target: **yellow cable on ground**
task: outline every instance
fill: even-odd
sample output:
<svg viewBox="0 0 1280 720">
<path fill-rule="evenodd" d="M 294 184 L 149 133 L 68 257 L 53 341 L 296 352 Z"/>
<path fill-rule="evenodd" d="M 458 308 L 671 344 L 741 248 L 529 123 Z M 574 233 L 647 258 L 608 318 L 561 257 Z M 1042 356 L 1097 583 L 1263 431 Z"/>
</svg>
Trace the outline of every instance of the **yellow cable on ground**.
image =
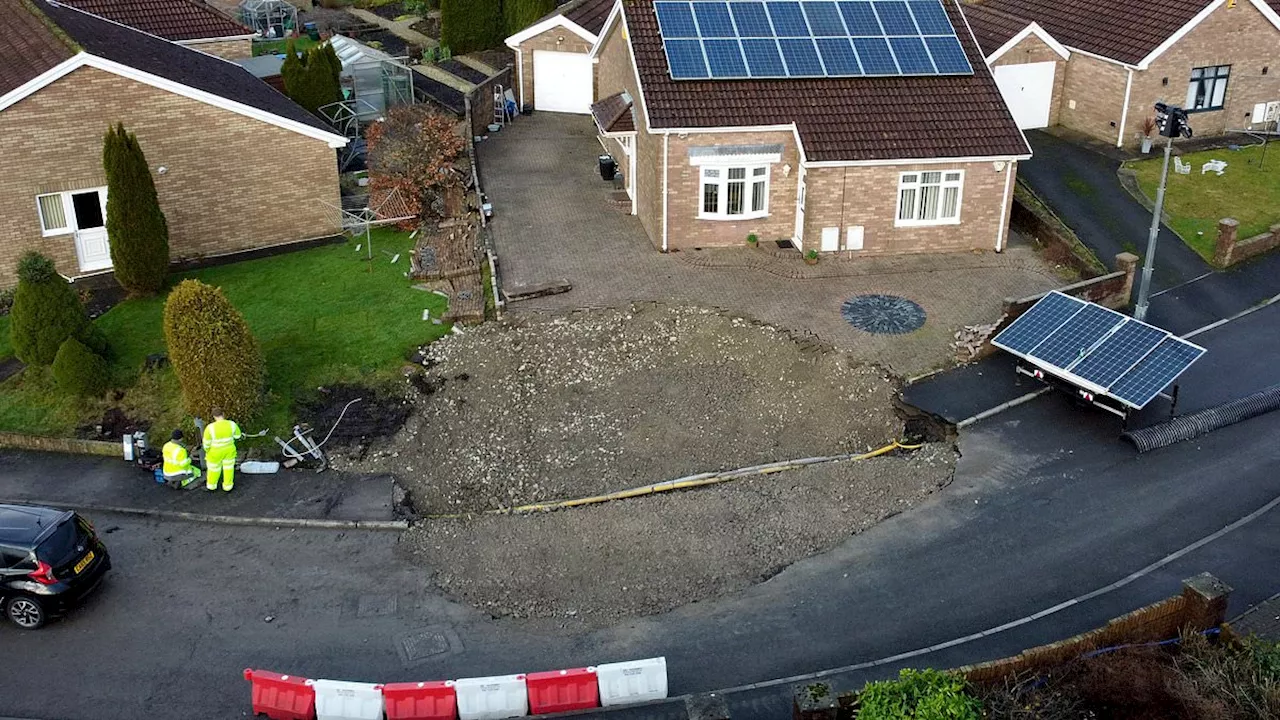
<svg viewBox="0 0 1280 720">
<path fill-rule="evenodd" d="M 703 473 L 605 494 L 568 500 L 529 504 L 508 508 L 489 510 L 477 514 L 494 515 L 523 514 L 549 511 L 596 504 L 672 491 L 706 486 L 757 475 L 768 475 L 818 464 L 841 461 L 857 461 L 877 457 L 898 449 L 913 450 L 922 447 L 923 443 L 909 445 L 895 441 L 880 448 L 861 454 L 848 454 L 783 461 L 716 473 Z M 472 516 L 476 513 L 428 514 L 425 519 L 459 519 Z"/>
</svg>

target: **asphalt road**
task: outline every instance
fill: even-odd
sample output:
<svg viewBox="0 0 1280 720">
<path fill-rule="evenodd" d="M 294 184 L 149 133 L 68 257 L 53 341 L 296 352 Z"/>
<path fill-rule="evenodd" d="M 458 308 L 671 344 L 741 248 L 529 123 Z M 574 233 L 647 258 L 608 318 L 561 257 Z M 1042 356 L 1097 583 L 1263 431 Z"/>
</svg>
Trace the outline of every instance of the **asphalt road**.
<svg viewBox="0 0 1280 720">
<path fill-rule="evenodd" d="M 118 569 L 84 610 L 36 634 L 0 627 L 8 662 L 0 679 L 0 715 L 95 720 L 148 717 L 233 718 L 248 714 L 248 686 L 239 673 L 248 666 L 334 679 L 381 681 L 439 679 L 567 667 L 655 655 L 668 657 L 672 693 L 701 692 L 869 661 L 996 627 L 1119 580 L 1250 514 L 1280 495 L 1280 446 L 1266 440 L 1280 434 L 1280 415 L 1264 416 L 1193 441 L 1141 456 L 1117 439 L 1119 424 L 1101 413 L 1081 409 L 1050 395 L 974 426 L 961 437 L 961 459 L 954 484 L 919 509 L 893 518 L 736 596 L 586 634 L 555 624 L 527 625 L 498 621 L 435 595 L 426 572 L 401 561 L 394 534 L 237 528 L 97 517 Z M 1279 509 L 1115 591 L 1011 631 L 907 663 L 946 666 L 998 657 L 1082 630 L 1178 591 L 1180 579 L 1208 570 L 1236 588 L 1231 609 L 1236 613 L 1280 589 L 1273 567 L 1280 547 Z M 1265 362 L 1280 350 L 1280 334 L 1271 332 L 1280 309 L 1270 308 L 1197 338 L 1221 364 L 1202 366 L 1197 403 L 1270 383 L 1277 374 Z M 736 719 L 785 715 L 787 687 L 769 686 L 730 694 Z M 895 668 L 890 664 L 836 676 L 837 687 L 851 688 Z M 663 707 L 638 712 L 663 716 Z"/>
</svg>

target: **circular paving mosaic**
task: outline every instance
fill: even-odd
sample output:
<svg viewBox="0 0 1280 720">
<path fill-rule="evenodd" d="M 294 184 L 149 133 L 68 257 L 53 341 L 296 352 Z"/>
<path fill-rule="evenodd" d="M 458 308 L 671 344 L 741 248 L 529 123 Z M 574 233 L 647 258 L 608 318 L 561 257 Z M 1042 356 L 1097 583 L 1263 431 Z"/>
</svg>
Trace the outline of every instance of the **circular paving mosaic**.
<svg viewBox="0 0 1280 720">
<path fill-rule="evenodd" d="M 856 328 L 872 334 L 906 334 L 919 329 L 925 322 L 926 314 L 922 307 L 911 300 L 897 296 L 876 294 L 854 296 L 845 301 L 841 308 L 841 314 L 844 319 Z"/>
</svg>

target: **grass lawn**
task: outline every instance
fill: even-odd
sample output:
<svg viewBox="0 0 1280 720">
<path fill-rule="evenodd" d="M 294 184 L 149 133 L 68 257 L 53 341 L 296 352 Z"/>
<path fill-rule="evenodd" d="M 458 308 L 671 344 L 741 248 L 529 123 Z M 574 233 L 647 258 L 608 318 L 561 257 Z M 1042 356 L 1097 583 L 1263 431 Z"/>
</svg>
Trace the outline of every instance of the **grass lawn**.
<svg viewBox="0 0 1280 720">
<path fill-rule="evenodd" d="M 1280 222 L 1280 144 L 1268 149 L 1265 167 L 1258 168 L 1263 149 L 1260 145 L 1237 150 L 1221 149 L 1184 155 L 1183 160 L 1192 166 L 1191 175 L 1176 174 L 1171 161 L 1164 207 L 1170 226 L 1191 247 L 1208 260 L 1212 259 L 1217 233 L 1217 223 L 1221 218 L 1231 217 L 1240 221 L 1239 238 L 1243 239 L 1266 231 L 1270 225 Z M 1162 157 L 1128 163 L 1145 194 L 1154 201 L 1161 171 Z M 1200 175 L 1201 166 L 1213 158 L 1229 163 L 1222 177 L 1212 173 Z"/>
<path fill-rule="evenodd" d="M 450 327 L 422 321 L 422 311 L 428 307 L 436 318 L 447 308 L 444 297 L 413 289 L 404 275 L 413 243 L 404 232 L 374 230 L 374 258 L 371 265 L 355 248 L 360 240 L 176 275 L 174 282 L 190 276 L 222 288 L 231 302 L 244 314 L 266 357 L 269 393 L 267 404 L 254 421 L 243 423 L 249 432 L 268 426 L 275 434 L 291 427 L 293 400 L 321 385 L 341 381 L 375 382 L 392 378 L 408 350 L 444 335 Z M 144 416 L 165 427 L 184 420 L 180 407 L 180 389 L 171 370 L 141 373 L 146 356 L 166 351 L 162 327 L 163 297 L 124 301 L 96 321 L 111 341 L 113 380 L 118 387 L 128 389 L 118 404 L 131 416 Z M 0 429 L 49 434 L 70 434 L 76 425 L 97 419 L 106 406 L 104 401 L 73 401 L 56 392 L 47 372 L 30 369 L 0 386 Z M 402 254 L 394 265 L 387 253 Z"/>
<path fill-rule="evenodd" d="M 276 40 L 260 40 L 252 42 L 252 52 L 253 56 L 280 54 L 284 53 L 288 39 L 278 39 Z M 306 35 L 301 35 L 298 37 L 294 38 L 296 49 L 300 52 L 306 51 L 308 48 L 320 44 Z"/>
</svg>

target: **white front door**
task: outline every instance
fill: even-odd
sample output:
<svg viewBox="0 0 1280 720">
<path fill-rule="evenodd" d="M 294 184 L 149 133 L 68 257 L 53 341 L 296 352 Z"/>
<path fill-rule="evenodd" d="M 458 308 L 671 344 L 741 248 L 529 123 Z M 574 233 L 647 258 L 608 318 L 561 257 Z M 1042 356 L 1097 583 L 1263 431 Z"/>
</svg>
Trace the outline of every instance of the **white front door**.
<svg viewBox="0 0 1280 720">
<path fill-rule="evenodd" d="M 535 50 L 533 54 L 534 84 L 534 108 L 542 111 L 588 114 L 593 100 L 593 67 L 590 57 L 584 53 Z"/>
<path fill-rule="evenodd" d="M 796 215 L 794 234 L 794 242 L 798 249 L 803 247 L 803 235 L 805 219 L 806 189 L 805 169 L 802 165 L 798 170 L 797 181 L 797 200 Z"/>
<path fill-rule="evenodd" d="M 80 271 L 88 272 L 112 268 L 109 243 L 105 226 L 106 204 L 106 188 L 71 193 L 72 219 Z"/>
<path fill-rule="evenodd" d="M 1024 129 L 1044 128 L 1048 126 L 1052 99 L 1056 64 L 1052 62 L 1001 65 L 992 68 L 995 80 L 1019 128 Z"/>
</svg>

